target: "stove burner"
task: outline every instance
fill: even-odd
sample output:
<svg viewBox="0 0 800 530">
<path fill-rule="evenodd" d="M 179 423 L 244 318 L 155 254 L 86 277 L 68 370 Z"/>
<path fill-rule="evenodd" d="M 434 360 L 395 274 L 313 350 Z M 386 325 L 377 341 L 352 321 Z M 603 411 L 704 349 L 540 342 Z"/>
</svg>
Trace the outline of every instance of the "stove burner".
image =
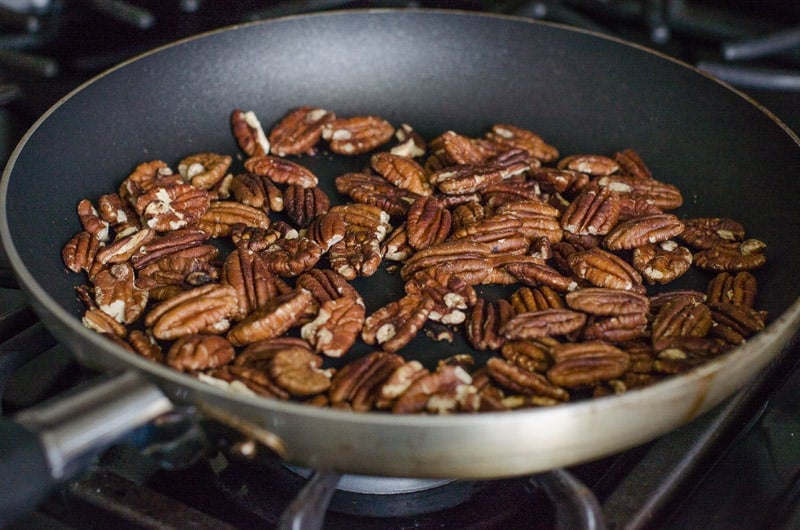
<svg viewBox="0 0 800 530">
<path fill-rule="evenodd" d="M 516 528 L 554 528 L 553 509 L 545 492 L 530 478 L 511 479 L 492 481 L 426 480 L 351 476 L 341 476 L 341 487 L 333 493 L 325 519 L 325 528 L 361 528 L 365 529 L 418 528 L 459 529 L 482 528 L 502 528 L 512 530 Z M 309 470 L 285 466 L 279 463 L 263 466 L 240 460 L 219 456 L 210 462 L 216 484 L 236 506 L 253 514 L 267 523 L 275 525 L 281 522 L 276 515 L 283 512 L 308 484 Z M 370 493 L 370 484 L 374 484 L 379 493 Z"/>
</svg>

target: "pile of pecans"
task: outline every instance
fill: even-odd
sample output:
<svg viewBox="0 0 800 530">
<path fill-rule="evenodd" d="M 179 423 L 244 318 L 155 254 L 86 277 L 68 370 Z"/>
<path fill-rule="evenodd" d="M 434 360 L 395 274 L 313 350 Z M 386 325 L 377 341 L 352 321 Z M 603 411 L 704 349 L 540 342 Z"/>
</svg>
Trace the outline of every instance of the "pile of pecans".
<svg viewBox="0 0 800 530">
<path fill-rule="evenodd" d="M 756 280 L 751 271 L 765 264 L 764 243 L 746 237 L 744 227 L 730 218 L 681 218 L 670 212 L 683 204 L 680 189 L 656 179 L 635 151 L 565 156 L 535 133 L 508 124 L 495 124 L 479 139 L 448 131 L 427 142 L 407 123 L 397 128 L 377 116 L 338 117 L 326 109 L 303 107 L 289 111 L 267 134 L 254 112 L 233 111 L 231 130 L 244 155 L 242 167 L 233 172 L 234 156 L 201 152 L 180 160 L 176 172 L 159 159 L 142 163 L 111 193 L 77 204 L 82 229 L 62 249 L 65 266 L 89 279 L 76 290 L 86 306 L 83 324 L 137 354 L 231 390 L 359 411 L 384 410 L 397 413 L 494 411 L 557 404 L 571 400 L 623 392 L 687 370 L 738 345 L 764 327 L 766 315 L 755 308 Z M 302 159 L 322 154 L 332 157 L 362 156 L 369 168 L 335 176 L 336 198 L 329 197 Z M 401 277 L 405 289 L 383 306 L 369 309 L 351 280 L 371 277 L 378 271 Z M 472 348 L 425 367 L 409 343 L 419 335 L 450 342 L 458 333 Z M 693 267 L 708 273 L 706 291 L 663 287 Z M 490 285 L 502 285 L 508 296 L 489 296 Z"/>
</svg>

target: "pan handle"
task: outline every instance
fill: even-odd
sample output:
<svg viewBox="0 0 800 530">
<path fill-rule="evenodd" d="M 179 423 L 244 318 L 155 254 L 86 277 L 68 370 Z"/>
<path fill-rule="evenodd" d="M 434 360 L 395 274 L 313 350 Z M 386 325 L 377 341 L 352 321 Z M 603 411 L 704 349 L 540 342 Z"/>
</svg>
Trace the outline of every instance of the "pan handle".
<svg viewBox="0 0 800 530">
<path fill-rule="evenodd" d="M 0 490 L 0 527 L 33 509 L 56 485 L 73 477 L 86 468 L 98 454 L 134 429 L 173 409 L 173 404 L 159 389 L 135 372 L 124 372 L 101 380 L 68 395 L 24 411 L 9 419 L 0 420 Z"/>
</svg>

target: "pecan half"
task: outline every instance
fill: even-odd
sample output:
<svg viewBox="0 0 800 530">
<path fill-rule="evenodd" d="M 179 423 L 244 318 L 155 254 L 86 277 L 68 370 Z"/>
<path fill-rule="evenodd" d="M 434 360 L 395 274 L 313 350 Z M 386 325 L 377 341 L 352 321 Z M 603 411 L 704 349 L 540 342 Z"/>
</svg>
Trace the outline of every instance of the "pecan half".
<svg viewBox="0 0 800 530">
<path fill-rule="evenodd" d="M 755 276 L 751 273 L 747 271 L 741 271 L 734 274 L 726 272 L 722 272 L 716 275 L 710 281 L 706 290 L 708 302 L 712 304 L 731 303 L 743 305 L 751 308 L 755 306 L 755 302 L 757 294 L 757 282 Z"/>
<path fill-rule="evenodd" d="M 609 175 L 617 172 L 620 168 L 620 164 L 612 158 L 606 156 L 594 154 L 577 154 L 565 157 L 560 160 L 556 166 L 560 169 L 568 169 L 585 173 L 595 176 L 600 176 Z"/>
<path fill-rule="evenodd" d="M 284 209 L 287 216 L 294 225 L 301 228 L 307 227 L 314 218 L 327 212 L 330 206 L 330 200 L 323 190 L 317 186 L 308 188 L 295 185 L 289 185 L 284 192 Z"/>
<path fill-rule="evenodd" d="M 501 331 L 514 314 L 513 308 L 507 300 L 501 299 L 494 302 L 479 297 L 469 313 L 469 317 L 465 323 L 465 331 L 468 340 L 473 347 L 479 350 L 495 350 L 501 348 L 506 339 Z"/>
<path fill-rule="evenodd" d="M 301 336 L 311 344 L 318 353 L 323 353 L 330 357 L 340 357 L 346 353 L 355 342 L 360 333 L 365 321 L 365 309 L 364 304 L 360 297 L 350 296 L 343 296 L 322 302 L 316 317 L 301 327 Z"/>
<path fill-rule="evenodd" d="M 96 274 L 93 279 L 94 291 L 94 299 L 99 309 L 108 314 L 121 323 L 129 324 L 137 320 L 143 312 L 148 301 L 148 290 L 136 287 L 135 282 L 134 268 L 128 263 L 119 263 Z"/>
<path fill-rule="evenodd" d="M 433 190 L 425 175 L 424 168 L 413 159 L 385 152 L 373 154 L 370 159 L 371 167 L 388 181 L 399 188 L 404 189 L 416 194 L 426 196 L 431 194 Z"/>
<path fill-rule="evenodd" d="M 499 331 L 507 340 L 532 339 L 569 334 L 580 329 L 586 323 L 586 315 L 582 313 L 563 308 L 547 309 L 530 312 L 519 313 L 510 318 Z"/>
<path fill-rule="evenodd" d="M 569 393 L 562 388 L 551 383 L 547 378 L 540 374 L 523 368 L 504 359 L 494 356 L 487 361 L 486 366 L 490 377 L 500 385 L 514 392 L 530 396 L 542 396 L 550 398 L 558 402 L 563 402 L 569 400 Z"/>
<path fill-rule="evenodd" d="M 255 112 L 236 109 L 231 114 L 230 121 L 232 132 L 239 146 L 246 155 L 251 156 L 260 156 L 270 153 L 270 143 L 266 136 L 263 128 Z"/>
<path fill-rule="evenodd" d="M 198 188 L 207 190 L 212 188 L 222 180 L 232 163 L 232 157 L 228 155 L 223 155 L 215 153 L 205 152 L 191 155 L 181 160 L 178 165 L 178 171 L 183 178 L 194 186 Z"/>
<path fill-rule="evenodd" d="M 607 187 L 585 190 L 572 201 L 561 217 L 560 223 L 562 228 L 567 231 L 579 235 L 601 235 L 608 234 L 616 225 L 620 212 L 620 200 L 619 195 Z"/>
<path fill-rule="evenodd" d="M 606 287 L 640 292 L 644 291 L 641 275 L 628 263 L 614 254 L 598 248 L 594 248 L 574 253 L 567 260 L 572 271 L 577 277 L 588 281 L 598 287 Z"/>
<path fill-rule="evenodd" d="M 523 149 L 528 152 L 532 156 L 546 163 L 555 161 L 559 155 L 557 148 L 546 143 L 541 136 L 522 128 L 507 124 L 496 124 L 491 127 L 491 131 L 486 134 L 486 137 L 494 142 L 511 147 Z"/>
<path fill-rule="evenodd" d="M 602 341 L 587 341 L 580 343 L 564 343 L 552 346 L 550 352 L 556 362 L 547 372 L 547 378 L 554 384 L 568 388 L 577 388 L 620 377 L 627 370 L 630 361 L 627 352 Z"/>
<path fill-rule="evenodd" d="M 318 179 L 311 170 L 297 163 L 276 156 L 266 155 L 261 156 L 254 156 L 246 160 L 244 164 L 246 170 L 257 175 L 266 177 L 278 184 L 293 184 L 305 187 L 313 187 L 318 185 Z"/>
<path fill-rule="evenodd" d="M 378 309 L 366 318 L 362 332 L 362 338 L 367 345 L 380 344 L 387 352 L 396 352 L 409 343 L 417 334 L 422 327 L 434 305 L 434 301 L 420 294 L 409 294 Z"/>
<path fill-rule="evenodd" d="M 242 346 L 262 340 L 280 336 L 296 324 L 299 318 L 313 301 L 313 295 L 307 290 L 301 288 L 272 299 L 265 305 L 250 313 L 247 317 L 231 328 L 227 335 L 228 340 L 235 346 Z"/>
<path fill-rule="evenodd" d="M 94 266 L 96 255 L 100 247 L 100 241 L 87 232 L 83 231 L 73 236 L 62 248 L 62 260 L 66 267 L 73 272 L 77 273 L 83 270 L 88 272 Z"/>
<path fill-rule="evenodd" d="M 157 339 L 170 340 L 197 333 L 221 333 L 226 331 L 230 324 L 229 320 L 237 313 L 238 307 L 235 289 L 228 285 L 209 284 L 194 288 L 161 302 L 153 307 L 145 317 L 144 324 L 152 329 L 152 333 Z"/>
<path fill-rule="evenodd" d="M 704 337 L 712 327 L 712 312 L 706 304 L 700 303 L 690 296 L 680 296 L 673 299 L 661 306 L 652 323 L 652 342 L 655 350 L 662 350 L 670 346 L 673 341 L 685 337 Z"/>
<path fill-rule="evenodd" d="M 264 211 L 235 201 L 212 201 L 208 209 L 200 218 L 197 226 L 212 237 L 225 237 L 230 236 L 235 225 L 242 224 L 246 226 L 267 229 L 270 225 L 270 219 Z"/>
<path fill-rule="evenodd" d="M 278 156 L 295 155 L 313 152 L 314 147 L 322 136 L 322 128 L 335 119 L 335 113 L 323 109 L 310 106 L 305 106 L 290 110 L 273 128 L 269 134 L 270 152 Z"/>
<path fill-rule="evenodd" d="M 368 152 L 388 142 L 394 134 L 394 128 L 388 121 L 376 116 L 358 116 L 349 118 L 338 118 L 325 124 L 322 130 L 322 138 L 327 141 L 332 152 L 345 155 L 354 155 Z"/>
<path fill-rule="evenodd" d="M 333 376 L 328 393 L 330 400 L 334 405 L 348 402 L 353 411 L 363 411 L 370 410 L 378 399 L 385 382 L 398 369 L 404 365 L 403 358 L 397 354 L 381 351 L 377 351 L 362 357 L 346 365 Z"/>
<path fill-rule="evenodd" d="M 659 243 L 680 235 L 684 229 L 684 225 L 674 214 L 663 213 L 639 217 L 619 223 L 603 240 L 604 246 L 610 250 L 633 249 L 648 244 Z"/>
<path fill-rule="evenodd" d="M 722 244 L 741 242 L 745 237 L 745 230 L 742 224 L 729 218 L 711 217 L 695 218 L 684 220 L 685 227 L 684 231 L 679 238 L 688 245 L 698 249 L 710 249 Z"/>
<path fill-rule="evenodd" d="M 695 253 L 693 259 L 696 266 L 701 269 L 718 272 L 724 271 L 733 272 L 754 270 L 762 267 L 766 262 L 764 251 L 766 244 L 760 240 L 748 239 L 738 243 L 721 244 L 712 248 L 699 251 Z"/>
<path fill-rule="evenodd" d="M 408 209 L 406 220 L 407 241 L 415 249 L 425 248 L 444 241 L 450 233 L 452 220 L 450 211 L 442 207 L 436 198 L 429 196 L 424 196 L 414 201 Z"/>
<path fill-rule="evenodd" d="M 665 284 L 671 282 L 684 274 L 690 269 L 693 259 L 691 251 L 686 247 L 681 246 L 671 239 L 657 245 L 649 244 L 643 245 L 634 249 L 632 255 L 631 263 L 650 285 L 658 283 Z"/>
<path fill-rule="evenodd" d="M 238 311 L 234 318 L 242 319 L 255 310 L 263 306 L 276 297 L 290 292 L 291 288 L 282 280 L 271 272 L 265 259 L 256 253 L 245 249 L 236 249 L 228 255 L 222 269 L 222 280 L 237 291 Z"/>
<path fill-rule="evenodd" d="M 191 334 L 180 338 L 171 345 L 166 357 L 166 363 L 177 370 L 189 372 L 214 368 L 227 364 L 234 358 L 234 348 L 225 338 L 215 335 Z"/>
</svg>

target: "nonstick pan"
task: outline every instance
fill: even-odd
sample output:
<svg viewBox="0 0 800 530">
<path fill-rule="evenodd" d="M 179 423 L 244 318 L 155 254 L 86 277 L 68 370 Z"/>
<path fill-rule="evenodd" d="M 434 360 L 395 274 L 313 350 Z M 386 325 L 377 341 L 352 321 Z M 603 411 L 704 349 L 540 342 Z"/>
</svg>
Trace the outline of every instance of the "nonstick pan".
<svg viewBox="0 0 800 530">
<path fill-rule="evenodd" d="M 794 336 L 800 319 L 796 271 L 800 270 L 797 206 L 800 202 L 798 138 L 767 111 L 733 89 L 677 61 L 628 43 L 572 29 L 520 19 L 449 11 L 381 10 L 337 12 L 281 19 L 233 27 L 173 44 L 128 62 L 85 84 L 58 103 L 32 127 L 12 155 L 4 175 L 0 199 L 2 240 L 14 270 L 46 326 L 88 366 L 124 374 L 125 394 L 154 394 L 151 416 L 185 403 L 261 438 L 292 464 L 346 473 L 414 477 L 485 478 L 527 474 L 597 458 L 648 441 L 694 418 L 733 393 L 766 366 Z M 161 159 L 175 165 L 184 155 L 204 151 L 238 153 L 227 122 L 234 107 L 256 111 L 263 124 L 274 124 L 289 108 L 317 104 L 342 116 L 376 114 L 397 125 L 406 121 L 428 139 L 449 129 L 479 137 L 492 123 L 512 123 L 535 131 L 564 153 L 611 153 L 628 147 L 637 150 L 658 179 L 678 185 L 686 199 L 680 216 L 731 216 L 744 224 L 751 235 L 767 242 L 768 265 L 759 272 L 759 306 L 769 312 L 769 328 L 742 346 L 690 372 L 626 394 L 539 409 L 469 415 L 407 416 L 322 409 L 300 404 L 233 394 L 132 355 L 82 326 L 74 288 L 76 277 L 66 272 L 59 255 L 63 244 L 80 229 L 75 210 L 80 198 L 95 198 L 114 189 L 139 161 Z M 323 182 L 348 168 L 309 161 Z M 367 287 L 366 302 L 374 307 L 396 286 Z M 451 353 L 445 347 L 428 342 L 417 350 L 431 361 Z M 102 434 L 105 421 L 111 431 L 120 427 L 102 418 L 91 426 Z M 26 429 L 53 424 L 27 416 Z M 58 449 L 44 444 L 49 458 Z"/>
</svg>

